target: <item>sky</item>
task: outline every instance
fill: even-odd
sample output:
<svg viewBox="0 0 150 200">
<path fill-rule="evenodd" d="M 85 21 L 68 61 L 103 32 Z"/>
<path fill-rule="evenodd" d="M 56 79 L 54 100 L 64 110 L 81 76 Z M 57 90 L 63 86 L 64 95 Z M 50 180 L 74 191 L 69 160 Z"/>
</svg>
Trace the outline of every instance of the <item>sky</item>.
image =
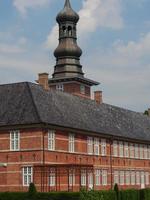
<svg viewBox="0 0 150 200">
<path fill-rule="evenodd" d="M 83 49 L 83 54 L 81 58 L 81 62 L 85 76 L 101 83 L 99 87 L 94 87 L 93 90 L 103 90 L 103 102 L 136 111 L 141 112 L 150 107 L 150 10 L 150 0 L 70 0 L 73 8 L 80 14 L 80 20 L 77 27 L 78 33 L 78 45 Z M 58 26 L 55 19 L 58 12 L 63 8 L 64 0 L 0 0 L 0 84 L 28 81 L 33 82 L 37 79 L 38 73 L 47 72 L 51 75 L 55 64 L 55 60 L 53 53 L 58 44 Z"/>
</svg>

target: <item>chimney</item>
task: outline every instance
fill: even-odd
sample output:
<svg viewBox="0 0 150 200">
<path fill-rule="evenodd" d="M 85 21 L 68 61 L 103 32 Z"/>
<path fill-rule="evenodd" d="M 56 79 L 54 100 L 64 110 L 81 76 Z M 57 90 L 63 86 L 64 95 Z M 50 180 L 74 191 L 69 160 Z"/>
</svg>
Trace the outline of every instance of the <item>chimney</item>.
<svg viewBox="0 0 150 200">
<path fill-rule="evenodd" d="M 38 79 L 37 84 L 38 82 L 40 86 L 41 85 L 45 90 L 49 90 L 48 78 L 49 74 L 47 73 L 42 73 L 38 74 Z"/>
<path fill-rule="evenodd" d="M 99 104 L 103 103 L 102 91 L 95 91 L 94 94 L 94 99 L 97 104 Z"/>
</svg>

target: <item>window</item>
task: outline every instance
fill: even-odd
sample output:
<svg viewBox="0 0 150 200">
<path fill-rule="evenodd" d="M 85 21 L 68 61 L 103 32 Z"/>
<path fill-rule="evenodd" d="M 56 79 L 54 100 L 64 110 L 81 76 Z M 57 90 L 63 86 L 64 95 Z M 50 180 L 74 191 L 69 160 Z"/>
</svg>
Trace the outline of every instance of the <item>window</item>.
<svg viewBox="0 0 150 200">
<path fill-rule="evenodd" d="M 125 181 L 126 179 L 126 185 L 130 185 L 130 172 L 128 171 L 125 172 L 125 178 L 126 176 Z"/>
<path fill-rule="evenodd" d="M 106 139 L 102 139 L 101 142 L 101 154 L 102 156 L 106 156 L 107 152 L 105 151 L 107 151 L 106 148 Z"/>
<path fill-rule="evenodd" d="M 55 131 L 50 130 L 48 133 L 48 150 L 50 150 L 54 151 L 55 149 Z"/>
<path fill-rule="evenodd" d="M 71 186 L 75 185 L 75 171 L 73 170 L 69 170 L 69 186 Z"/>
<path fill-rule="evenodd" d="M 91 173 L 88 173 L 88 184 L 90 189 L 94 188 L 93 187 L 93 173 L 89 172 Z"/>
<path fill-rule="evenodd" d="M 33 177 L 32 167 L 23 167 L 23 186 L 29 186 L 32 181 Z"/>
<path fill-rule="evenodd" d="M 87 140 L 87 148 L 88 154 L 91 154 L 89 155 L 93 154 L 93 138 L 92 137 L 88 137 Z"/>
<path fill-rule="evenodd" d="M 113 141 L 113 156 L 116 157 L 118 156 L 118 148 L 117 141 Z"/>
<path fill-rule="evenodd" d="M 56 86 L 56 90 L 63 91 L 64 91 L 64 85 L 62 84 L 57 84 Z"/>
<path fill-rule="evenodd" d="M 136 185 L 140 185 L 140 172 L 136 172 Z"/>
<path fill-rule="evenodd" d="M 86 170 L 82 170 L 81 173 L 81 186 L 86 186 Z"/>
<path fill-rule="evenodd" d="M 94 138 L 94 153 L 95 155 L 99 155 L 99 138 Z"/>
<path fill-rule="evenodd" d="M 134 158 L 134 144 L 131 143 L 130 146 L 130 158 Z"/>
<path fill-rule="evenodd" d="M 131 173 L 131 185 L 135 185 L 135 172 L 133 170 Z"/>
<path fill-rule="evenodd" d="M 80 90 L 81 94 L 85 94 L 85 86 L 84 85 L 80 85 Z"/>
<path fill-rule="evenodd" d="M 146 185 L 149 185 L 149 172 L 146 172 L 145 175 L 145 181 Z"/>
<path fill-rule="evenodd" d="M 107 170 L 102 170 L 102 184 L 103 186 L 107 185 Z"/>
<path fill-rule="evenodd" d="M 18 151 L 20 148 L 20 135 L 19 131 L 11 131 L 10 134 L 10 150 L 14 151 Z"/>
<path fill-rule="evenodd" d="M 114 171 L 114 185 L 117 184 L 119 184 L 119 172 L 118 171 Z"/>
<path fill-rule="evenodd" d="M 150 144 L 148 147 L 148 159 L 150 159 Z"/>
<path fill-rule="evenodd" d="M 124 171 L 120 171 L 120 185 L 124 185 Z"/>
<path fill-rule="evenodd" d="M 53 169 L 50 169 L 49 178 L 49 186 L 55 186 L 55 169 L 51 168 Z"/>
<path fill-rule="evenodd" d="M 96 186 L 100 186 L 101 182 L 101 170 L 97 169 L 95 172 L 95 178 Z"/>
<path fill-rule="evenodd" d="M 143 145 L 140 145 L 140 159 L 143 159 Z"/>
<path fill-rule="evenodd" d="M 135 158 L 139 158 L 138 145 L 139 144 L 135 144 Z"/>
<path fill-rule="evenodd" d="M 147 159 L 148 157 L 148 152 L 147 145 L 144 145 L 144 159 Z"/>
<path fill-rule="evenodd" d="M 70 153 L 74 153 L 75 149 L 75 138 L 74 134 L 69 134 L 69 151 Z"/>
<path fill-rule="evenodd" d="M 123 151 L 123 142 L 119 142 L 119 156 L 122 157 L 123 157 L 124 152 Z"/>
<path fill-rule="evenodd" d="M 125 157 L 129 157 L 129 151 L 128 144 L 129 143 L 125 142 L 124 151 L 124 155 Z"/>
</svg>

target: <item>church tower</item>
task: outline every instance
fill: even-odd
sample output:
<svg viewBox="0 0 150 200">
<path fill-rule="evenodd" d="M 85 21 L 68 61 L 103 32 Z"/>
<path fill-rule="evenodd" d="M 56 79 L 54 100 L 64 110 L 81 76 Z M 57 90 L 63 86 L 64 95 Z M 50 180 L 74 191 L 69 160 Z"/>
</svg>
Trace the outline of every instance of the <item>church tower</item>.
<svg viewBox="0 0 150 200">
<path fill-rule="evenodd" d="M 80 63 L 80 58 L 82 54 L 82 50 L 80 48 L 77 44 L 77 29 L 76 27 L 79 20 L 79 16 L 72 8 L 69 0 L 66 0 L 65 3 L 63 10 L 59 12 L 59 13 L 56 18 L 56 20 L 59 26 L 59 44 L 55 51 L 54 50 L 54 55 L 56 58 L 56 64 L 54 68 L 54 72 L 51 79 L 49 79 L 49 87 L 52 89 L 60 90 L 66 92 L 71 93 L 75 95 L 82 96 L 87 98 L 91 98 L 91 86 L 96 85 L 100 84 L 99 83 L 91 80 L 84 77 L 84 72 L 83 74 L 82 66 Z"/>
</svg>

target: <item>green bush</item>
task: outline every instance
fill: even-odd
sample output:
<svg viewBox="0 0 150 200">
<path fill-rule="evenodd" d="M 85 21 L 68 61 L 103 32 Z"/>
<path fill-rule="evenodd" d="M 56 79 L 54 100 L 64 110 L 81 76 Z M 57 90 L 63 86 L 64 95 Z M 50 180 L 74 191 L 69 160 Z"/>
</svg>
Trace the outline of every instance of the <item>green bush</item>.
<svg viewBox="0 0 150 200">
<path fill-rule="evenodd" d="M 81 190 L 80 193 L 80 200 L 116 200 L 116 195 L 114 191 L 92 191 L 94 190 L 89 191 Z"/>
<path fill-rule="evenodd" d="M 19 192 L 12 192 L 14 193 L 8 192 L 4 192 L 6 193 L 0 193 L 0 200 L 27 200 L 27 193 Z"/>
<path fill-rule="evenodd" d="M 139 190 L 131 189 L 129 190 L 122 190 L 118 193 L 120 193 L 120 200 L 142 200 L 144 199 L 140 199 L 140 191 Z"/>
<path fill-rule="evenodd" d="M 140 191 L 140 200 L 150 200 L 150 189 L 143 189 L 141 190 Z"/>
</svg>

